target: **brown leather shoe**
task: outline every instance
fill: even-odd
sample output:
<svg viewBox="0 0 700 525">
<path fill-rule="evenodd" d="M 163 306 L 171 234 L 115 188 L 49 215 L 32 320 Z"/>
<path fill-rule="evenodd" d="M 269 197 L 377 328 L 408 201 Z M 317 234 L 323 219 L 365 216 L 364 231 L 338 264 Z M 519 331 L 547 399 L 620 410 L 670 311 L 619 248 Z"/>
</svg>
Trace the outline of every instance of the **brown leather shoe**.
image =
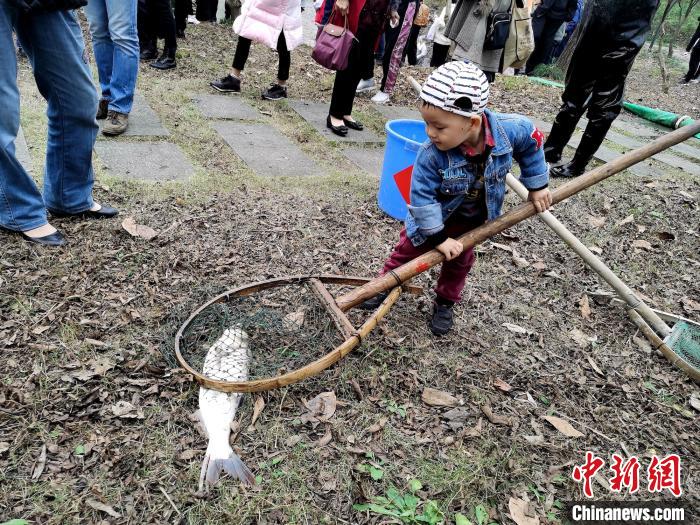
<svg viewBox="0 0 700 525">
<path fill-rule="evenodd" d="M 107 117 L 102 129 L 102 133 L 107 136 L 117 136 L 125 132 L 128 126 L 128 114 L 121 113 L 110 110 L 108 112 Z"/>
<path fill-rule="evenodd" d="M 96 117 L 97 120 L 101 120 L 107 118 L 108 112 L 108 107 L 109 101 L 104 99 L 100 99 L 97 112 Z"/>
</svg>

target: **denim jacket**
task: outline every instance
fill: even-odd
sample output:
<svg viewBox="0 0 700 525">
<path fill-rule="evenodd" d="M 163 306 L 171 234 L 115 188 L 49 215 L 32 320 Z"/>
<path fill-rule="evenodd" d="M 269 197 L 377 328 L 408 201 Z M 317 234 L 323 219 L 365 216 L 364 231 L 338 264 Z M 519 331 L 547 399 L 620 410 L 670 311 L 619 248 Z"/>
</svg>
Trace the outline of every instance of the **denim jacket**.
<svg viewBox="0 0 700 525">
<path fill-rule="evenodd" d="M 458 147 L 445 152 L 441 151 L 428 140 L 421 146 L 412 173 L 409 210 L 405 222 L 407 235 L 414 246 L 422 245 L 427 238 L 440 232 L 449 216 L 460 207 L 475 176 L 475 167 Z M 505 179 L 511 169 L 513 158 L 519 163 L 521 173 L 520 180 L 527 189 L 540 189 L 548 184 L 549 172 L 542 147 L 543 137 L 531 122 L 523 116 L 512 114 L 500 114 L 485 110 L 485 116 L 488 120 L 495 144 L 487 161 L 484 176 L 488 221 L 499 217 L 505 194 Z"/>
</svg>

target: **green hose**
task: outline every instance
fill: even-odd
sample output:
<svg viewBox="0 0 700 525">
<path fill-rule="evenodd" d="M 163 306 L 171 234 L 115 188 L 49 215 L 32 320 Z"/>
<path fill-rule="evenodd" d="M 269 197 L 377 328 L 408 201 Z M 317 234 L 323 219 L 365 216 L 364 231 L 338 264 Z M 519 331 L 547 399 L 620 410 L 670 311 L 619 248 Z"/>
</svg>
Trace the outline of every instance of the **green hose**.
<svg viewBox="0 0 700 525">
<path fill-rule="evenodd" d="M 688 116 L 681 116 L 670 112 L 647 107 L 627 102 L 623 102 L 623 107 L 630 112 L 648 121 L 673 129 L 677 129 L 694 123 L 695 121 Z M 538 77 L 527 77 L 530 81 L 552 87 L 562 88 L 566 87 L 562 83 Z M 700 133 L 694 136 L 700 140 Z"/>
</svg>

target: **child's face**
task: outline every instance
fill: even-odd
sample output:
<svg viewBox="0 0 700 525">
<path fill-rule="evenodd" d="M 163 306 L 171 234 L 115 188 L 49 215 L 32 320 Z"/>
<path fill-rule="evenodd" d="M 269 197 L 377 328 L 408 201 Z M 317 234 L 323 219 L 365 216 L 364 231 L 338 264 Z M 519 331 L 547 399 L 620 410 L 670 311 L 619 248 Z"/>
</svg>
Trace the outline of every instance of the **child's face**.
<svg viewBox="0 0 700 525">
<path fill-rule="evenodd" d="M 426 105 L 421 105 L 420 110 L 421 114 L 426 124 L 426 132 L 430 140 L 440 151 L 447 151 L 465 143 L 475 146 L 478 144 L 481 131 L 481 116 L 477 116 L 467 117 L 450 112 L 434 106 Z"/>
</svg>

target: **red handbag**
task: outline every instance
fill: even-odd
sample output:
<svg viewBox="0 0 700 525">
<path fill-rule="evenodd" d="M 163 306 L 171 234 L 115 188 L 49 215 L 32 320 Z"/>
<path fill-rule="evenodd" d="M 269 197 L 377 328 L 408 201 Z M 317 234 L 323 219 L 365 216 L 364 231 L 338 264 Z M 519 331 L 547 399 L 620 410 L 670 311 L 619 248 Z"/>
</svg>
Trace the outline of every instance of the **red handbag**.
<svg viewBox="0 0 700 525">
<path fill-rule="evenodd" d="M 343 27 L 334 24 L 328 23 L 318 31 L 314 48 L 312 54 L 312 58 L 320 65 L 328 69 L 338 71 L 343 70 L 347 68 L 349 56 L 355 37 L 352 32 L 348 29 L 348 20 L 347 15 L 344 16 L 345 22 Z M 333 12 L 329 18 L 329 20 L 333 19 Z"/>
</svg>

